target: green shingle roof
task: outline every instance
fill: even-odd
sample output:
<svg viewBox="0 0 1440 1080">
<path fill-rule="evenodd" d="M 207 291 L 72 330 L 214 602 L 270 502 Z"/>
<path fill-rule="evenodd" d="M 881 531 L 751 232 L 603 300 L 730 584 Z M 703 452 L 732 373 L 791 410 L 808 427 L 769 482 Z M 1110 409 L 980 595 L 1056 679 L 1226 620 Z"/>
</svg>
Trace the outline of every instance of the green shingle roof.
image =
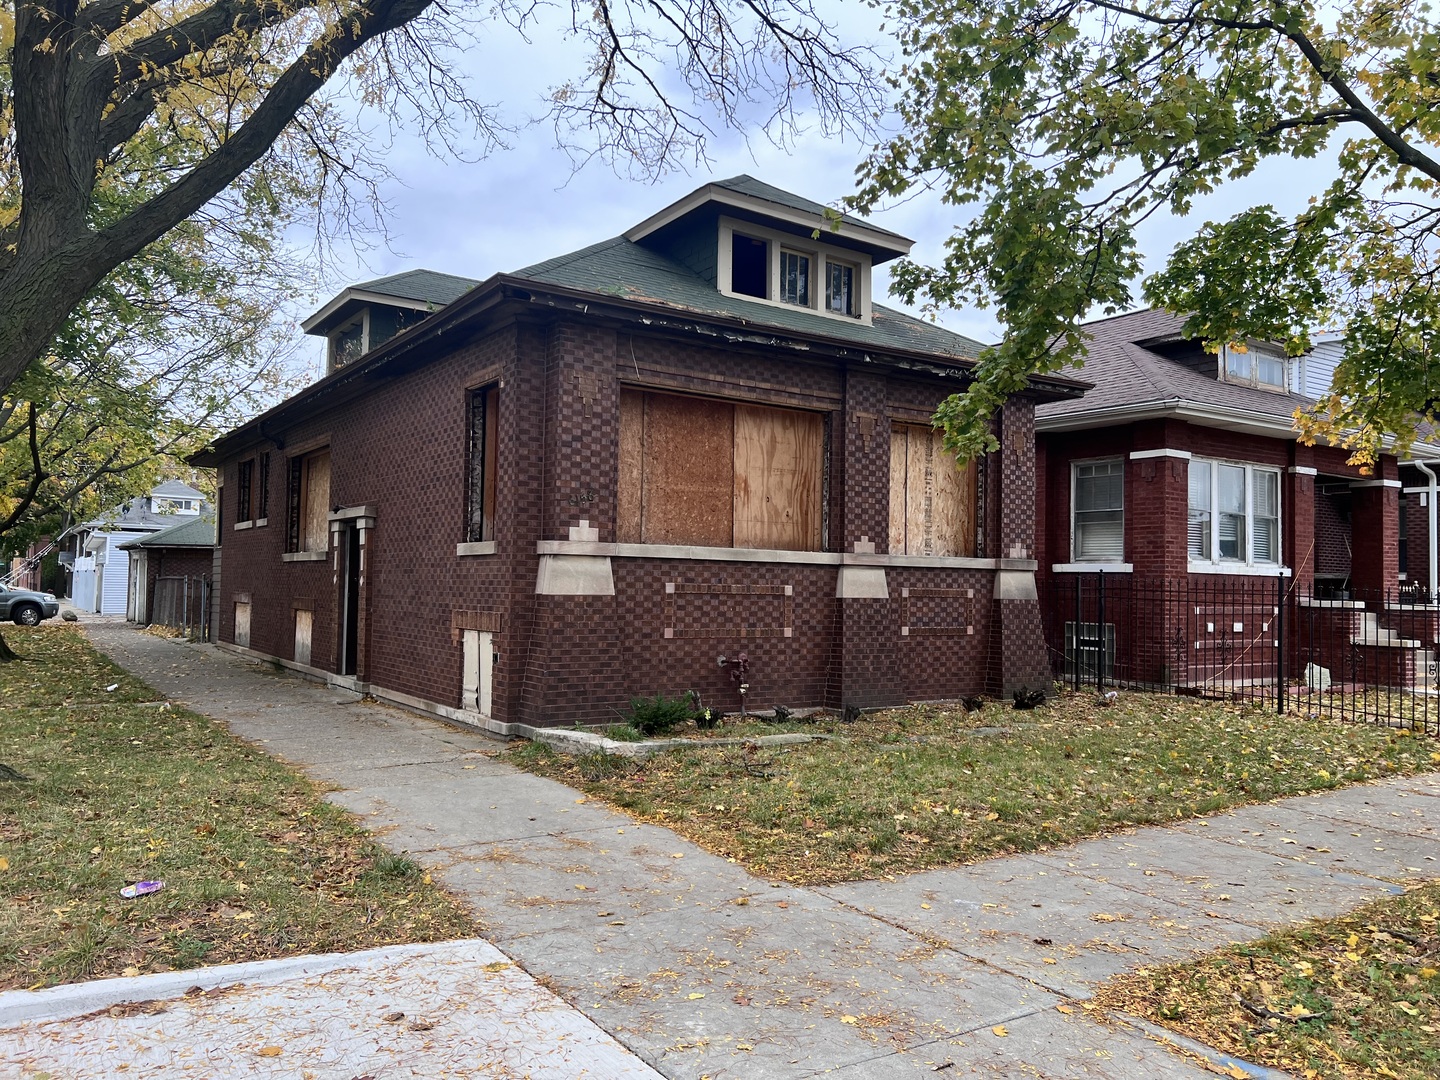
<svg viewBox="0 0 1440 1080">
<path fill-rule="evenodd" d="M 829 338 L 880 351 L 896 349 L 970 359 L 978 356 L 982 343 L 881 305 L 872 304 L 872 322 L 828 317 L 803 309 L 755 302 L 741 297 L 727 296 L 686 267 L 650 249 L 619 237 L 515 271 L 514 277 L 637 302 L 657 304 L 689 312 L 742 320 L 755 326 Z"/>
<path fill-rule="evenodd" d="M 835 212 L 833 208 L 765 183 L 747 174 L 743 174 L 724 180 L 714 181 L 713 186 L 773 203 L 792 209 L 824 217 Z M 889 230 L 883 229 L 864 219 L 847 214 L 840 214 L 840 221 L 863 227 L 873 232 L 889 235 L 908 242 L 908 238 Z"/>
<path fill-rule="evenodd" d="M 195 518 L 189 518 L 179 523 L 137 539 L 118 545 L 123 548 L 178 547 L 213 547 L 215 542 L 215 521 L 213 517 L 202 516 Z"/>
<path fill-rule="evenodd" d="M 349 286 L 352 291 L 376 293 L 419 302 L 448 305 L 478 284 L 479 280 L 423 269 L 416 269 Z"/>
</svg>

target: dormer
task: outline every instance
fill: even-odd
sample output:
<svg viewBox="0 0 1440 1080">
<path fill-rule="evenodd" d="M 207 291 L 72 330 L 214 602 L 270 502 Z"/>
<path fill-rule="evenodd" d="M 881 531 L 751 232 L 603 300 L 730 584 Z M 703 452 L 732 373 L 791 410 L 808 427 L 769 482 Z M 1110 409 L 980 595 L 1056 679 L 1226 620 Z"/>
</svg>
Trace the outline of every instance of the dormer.
<svg viewBox="0 0 1440 1080">
<path fill-rule="evenodd" d="M 1171 361 L 1223 382 L 1279 393 L 1304 392 L 1304 359 L 1288 358 L 1281 347 L 1251 339 L 1242 346 L 1224 345 L 1217 352 L 1206 350 L 1200 340 L 1180 337 L 1167 337 L 1140 341 L 1136 344 Z"/>
<path fill-rule="evenodd" d="M 706 185 L 627 231 L 624 238 L 681 262 L 725 295 L 792 310 L 799 308 L 828 319 L 871 321 L 872 267 L 909 253 L 914 241 L 849 215 L 839 215 L 823 206 L 744 175 Z"/>
<path fill-rule="evenodd" d="M 356 360 L 460 297 L 479 282 L 473 279 L 420 269 L 354 285 L 346 289 L 301 324 L 305 333 L 327 338 L 327 373 Z"/>
</svg>

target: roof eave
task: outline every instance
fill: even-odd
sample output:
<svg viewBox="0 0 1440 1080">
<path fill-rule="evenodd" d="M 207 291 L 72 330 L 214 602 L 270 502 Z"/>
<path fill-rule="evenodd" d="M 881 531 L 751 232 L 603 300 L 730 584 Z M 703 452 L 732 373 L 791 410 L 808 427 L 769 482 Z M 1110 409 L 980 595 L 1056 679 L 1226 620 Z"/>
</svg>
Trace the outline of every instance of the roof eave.
<svg viewBox="0 0 1440 1080">
<path fill-rule="evenodd" d="M 448 305 L 348 287 L 316 312 L 301 323 L 301 329 L 305 334 L 323 333 L 325 324 L 349 303 L 379 303 L 389 306 L 419 311 L 437 310 Z"/>
<path fill-rule="evenodd" d="M 816 215 L 758 197 L 737 192 L 712 183 L 693 192 L 634 226 L 622 234 L 628 241 L 637 242 L 710 202 L 760 213 L 788 223 L 812 229 L 817 227 Z M 877 227 L 841 220 L 837 222 L 821 222 L 822 231 L 834 236 L 875 247 L 893 253 L 892 258 L 908 255 L 915 243 L 911 239 Z"/>
<path fill-rule="evenodd" d="M 1294 439 L 1298 437 L 1292 422 L 1267 414 L 1248 410 L 1214 406 L 1178 398 L 1170 398 L 1123 404 L 1045 416 L 1037 414 L 1035 424 L 1036 433 L 1054 433 L 1083 430 L 1150 419 L 1175 418 L 1211 427 L 1219 427 L 1264 437 Z"/>
<path fill-rule="evenodd" d="M 602 305 L 654 326 L 657 311 L 697 324 L 729 330 L 749 340 L 760 334 L 774 341 L 783 340 L 801 349 L 820 344 L 842 356 L 947 375 L 968 375 L 978 361 L 975 357 L 916 350 L 900 346 L 878 348 L 819 333 L 803 333 L 723 315 L 580 290 L 508 274 L 496 274 L 429 319 L 355 361 L 336 370 L 298 394 L 230 432 L 185 460 L 192 465 L 215 468 L 223 458 L 267 437 L 263 429 L 284 426 L 289 416 L 310 408 L 321 399 L 350 384 L 359 383 L 405 353 L 410 352 L 507 300 L 556 308 L 571 307 L 585 314 Z M 1058 375 L 1033 376 L 1027 391 L 1039 401 L 1079 398 L 1090 384 Z"/>
</svg>

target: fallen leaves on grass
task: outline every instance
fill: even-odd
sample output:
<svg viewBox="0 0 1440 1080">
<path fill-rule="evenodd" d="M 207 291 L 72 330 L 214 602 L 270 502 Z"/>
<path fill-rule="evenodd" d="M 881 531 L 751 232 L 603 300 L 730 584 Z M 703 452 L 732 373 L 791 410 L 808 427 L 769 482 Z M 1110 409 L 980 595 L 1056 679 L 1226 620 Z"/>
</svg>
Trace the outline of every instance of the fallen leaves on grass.
<svg viewBox="0 0 1440 1080">
<path fill-rule="evenodd" d="M 1440 972 L 1432 961 L 1439 947 L 1440 883 L 1432 882 L 1400 895 L 1383 898 L 1341 918 L 1316 921 L 1185 964 L 1149 969 L 1121 977 L 1100 988 L 1093 1002 L 1151 1020 L 1241 1058 L 1306 1077 L 1385 1077 L 1425 1080 L 1440 1074 Z"/>
<path fill-rule="evenodd" d="M 995 855 L 1039 850 L 1128 826 L 1164 823 L 1275 797 L 1330 789 L 1365 779 L 1431 768 L 1434 743 L 1392 729 L 1278 715 L 1246 706 L 1132 692 L 1110 708 L 1098 708 L 1091 695 L 1063 695 L 1054 705 L 1021 714 L 993 702 L 975 713 L 922 705 L 867 715 L 856 723 L 813 717 L 803 729 L 826 740 L 769 748 L 766 771 L 757 774 L 733 748 L 702 742 L 640 762 L 611 756 L 565 757 L 543 744 L 528 744 L 508 752 L 510 762 L 563 781 L 636 817 L 665 825 L 713 852 L 774 880 L 813 884 L 878 877 L 973 861 Z"/>
<path fill-rule="evenodd" d="M 119 700 L 88 706 L 64 704 L 72 685 L 42 664 L 24 674 L 27 698 L 49 703 L 31 707 L 0 706 L 0 757 L 34 778 L 24 785 L 0 784 L 0 842 L 13 869 L 0 875 L 0 989 L 37 986 L 96 977 L 459 937 L 474 933 L 473 920 L 458 901 L 426 881 L 422 870 L 409 860 L 385 853 L 348 813 L 324 801 L 320 788 L 198 714 Z M 118 678 L 73 630 L 44 628 L 57 652 L 109 683 Z M 167 889 L 138 901 L 120 901 L 117 890 L 130 881 L 165 879 Z M 123 676 L 116 697 L 151 695 L 149 689 Z M 0 665 L 0 678 L 12 678 L 13 665 Z"/>
</svg>

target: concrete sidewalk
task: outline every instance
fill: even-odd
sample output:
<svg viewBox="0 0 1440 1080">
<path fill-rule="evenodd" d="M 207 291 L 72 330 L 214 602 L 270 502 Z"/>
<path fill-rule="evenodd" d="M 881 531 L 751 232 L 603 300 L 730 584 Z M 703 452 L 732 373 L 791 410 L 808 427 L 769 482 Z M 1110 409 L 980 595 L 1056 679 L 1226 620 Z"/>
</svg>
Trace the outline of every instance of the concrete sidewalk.
<svg viewBox="0 0 1440 1080">
<path fill-rule="evenodd" d="M 408 852 L 472 904 L 499 947 L 668 1077 L 800 1077 L 828 1073 L 870 1079 L 928 1074 L 1191 1078 L 1208 1073 L 1130 1028 L 1104 1026 L 1054 1007 L 1119 971 L 1257 937 L 1270 927 L 1338 913 L 1440 871 L 1432 822 L 1440 808 L 1440 778 L 1399 780 L 1245 809 L 1177 827 L 1147 829 L 1039 854 L 886 881 L 813 889 L 772 886 L 656 826 L 638 825 L 556 783 L 516 771 L 481 754 L 495 742 L 238 660 L 215 649 L 160 639 L 119 625 L 87 626 L 95 643 L 151 685 L 341 789 L 331 798 L 358 813 L 394 849 Z"/>
<path fill-rule="evenodd" d="M 0 1076 L 107 1080 L 118 1075 L 282 1078 L 383 1076 L 387 1078 L 499 1080 L 521 1076 L 534 1080 L 659 1080 L 657 1074 L 484 941 L 461 941 L 232 965 L 0 994 Z"/>
</svg>

